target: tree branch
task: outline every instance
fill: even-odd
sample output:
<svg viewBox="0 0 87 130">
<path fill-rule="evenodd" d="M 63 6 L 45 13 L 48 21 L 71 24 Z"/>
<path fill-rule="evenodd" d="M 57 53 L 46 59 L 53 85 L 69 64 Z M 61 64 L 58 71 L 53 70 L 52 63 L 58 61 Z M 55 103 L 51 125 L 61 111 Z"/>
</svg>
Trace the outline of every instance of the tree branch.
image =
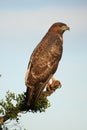
<svg viewBox="0 0 87 130">
<path fill-rule="evenodd" d="M 37 103 L 33 109 L 31 108 L 27 111 L 26 103 L 26 93 L 24 93 L 16 95 L 13 93 L 8 91 L 6 97 L 6 101 L 1 100 L 0 103 L 0 113 L 2 116 L 0 118 L 0 125 L 1 127 L 4 123 L 6 121 L 10 119 L 10 120 L 15 119 L 16 119 L 17 122 L 19 119 L 18 114 L 22 112 L 27 112 L 30 111 L 28 112 L 33 112 L 33 113 L 38 111 L 40 112 L 44 112 L 46 108 L 47 109 L 50 105 L 50 104 L 47 98 L 47 96 L 50 96 L 53 92 L 54 94 L 55 90 L 61 87 L 61 83 L 57 80 L 55 80 L 50 84 L 49 82 L 46 86 L 46 90 L 42 92 L 42 93 Z M 15 106 L 13 102 L 13 101 L 15 101 Z"/>
</svg>

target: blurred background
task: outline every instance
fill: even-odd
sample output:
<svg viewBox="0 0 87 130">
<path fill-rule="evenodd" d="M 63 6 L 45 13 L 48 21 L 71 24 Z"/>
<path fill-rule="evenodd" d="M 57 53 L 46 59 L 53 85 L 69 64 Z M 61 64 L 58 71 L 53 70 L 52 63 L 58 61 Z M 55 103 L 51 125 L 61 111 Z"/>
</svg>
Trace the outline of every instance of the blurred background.
<svg viewBox="0 0 87 130">
<path fill-rule="evenodd" d="M 63 55 L 57 71 L 55 74 L 55 78 L 61 81 L 62 85 L 62 88 L 56 91 L 49 99 L 51 103 L 51 107 L 47 109 L 45 113 L 39 113 L 33 114 L 31 113 L 21 114 L 20 125 L 22 128 L 26 128 L 26 130 L 45 130 L 43 129 L 56 130 L 86 130 L 87 128 L 87 0 L 66 0 L 68 1 L 60 0 L 62 1 L 54 0 L 45 0 L 43 1 L 39 0 L 33 1 L 35 0 L 14 0 L 16 1 L 8 0 L 3 0 L 5 1 L 0 0 L 0 74 L 3 76 L 0 76 L 0 99 L 4 99 L 6 92 L 9 90 L 16 93 L 16 94 L 21 93 L 26 91 L 25 81 L 25 75 L 30 56 L 33 50 L 36 46 L 41 40 L 48 30 L 51 25 L 56 22 L 61 22 L 65 23 L 70 27 L 70 31 L 65 32 L 63 37 L 64 43 Z"/>
</svg>

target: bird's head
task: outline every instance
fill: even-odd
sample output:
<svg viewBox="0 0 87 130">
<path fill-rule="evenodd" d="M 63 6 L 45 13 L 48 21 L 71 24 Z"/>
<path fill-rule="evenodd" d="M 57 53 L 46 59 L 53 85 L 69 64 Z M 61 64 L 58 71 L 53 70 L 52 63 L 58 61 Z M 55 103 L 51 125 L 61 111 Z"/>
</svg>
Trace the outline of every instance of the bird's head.
<svg viewBox="0 0 87 130">
<path fill-rule="evenodd" d="M 49 31 L 52 32 L 57 32 L 61 34 L 63 34 L 66 30 L 70 30 L 70 29 L 66 24 L 59 22 L 58 23 L 54 23 L 50 28 Z"/>
</svg>

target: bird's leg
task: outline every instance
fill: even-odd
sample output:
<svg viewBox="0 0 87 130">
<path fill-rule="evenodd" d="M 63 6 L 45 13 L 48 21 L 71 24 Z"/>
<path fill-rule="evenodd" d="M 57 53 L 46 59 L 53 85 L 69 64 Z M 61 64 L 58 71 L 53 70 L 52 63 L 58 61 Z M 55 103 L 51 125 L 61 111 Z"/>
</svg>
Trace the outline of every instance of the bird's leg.
<svg viewBox="0 0 87 130">
<path fill-rule="evenodd" d="M 50 91 L 51 84 L 50 81 L 46 84 L 46 91 Z"/>
<path fill-rule="evenodd" d="M 52 82 L 52 83 L 56 81 L 54 77 L 51 78 Z"/>
<path fill-rule="evenodd" d="M 38 85 L 38 87 L 35 91 L 33 96 L 33 100 L 31 104 L 32 109 L 33 108 L 37 102 L 43 91 L 46 85 L 49 81 L 52 76 L 51 74 L 47 81 L 43 83 L 44 82 L 40 82 Z"/>
<path fill-rule="evenodd" d="M 61 88 L 62 86 L 61 82 L 59 80 L 55 80 L 54 76 L 53 78 L 52 76 L 52 86 L 55 84 L 59 85 L 57 86 Z"/>
<path fill-rule="evenodd" d="M 60 82 L 60 81 L 54 79 L 56 78 L 52 77 L 51 80 L 52 82 L 49 81 L 46 85 L 46 90 L 42 93 L 44 94 L 42 94 L 45 99 L 46 97 L 51 95 L 51 94 L 55 92 L 56 89 L 61 87 L 62 86 Z"/>
<path fill-rule="evenodd" d="M 54 76 L 53 78 L 52 76 L 52 82 L 51 87 L 55 86 L 56 87 L 61 88 L 62 86 L 61 82 L 59 80 L 55 80 Z"/>
<path fill-rule="evenodd" d="M 34 87 L 32 86 L 27 86 L 26 99 L 26 104 L 28 109 L 31 103 L 34 91 Z"/>
<path fill-rule="evenodd" d="M 46 86 L 46 91 L 50 91 L 51 90 L 51 86 L 53 83 L 54 81 L 55 83 L 55 79 L 52 75 L 52 77 L 49 81 Z M 50 83 L 50 81 L 51 81 L 51 82 Z"/>
<path fill-rule="evenodd" d="M 62 85 L 60 81 L 59 80 L 55 80 L 55 78 L 53 77 L 51 78 L 52 82 L 51 84 L 49 80 L 48 84 L 45 86 L 47 86 L 46 91 L 55 90 L 55 88 L 61 88 Z"/>
</svg>

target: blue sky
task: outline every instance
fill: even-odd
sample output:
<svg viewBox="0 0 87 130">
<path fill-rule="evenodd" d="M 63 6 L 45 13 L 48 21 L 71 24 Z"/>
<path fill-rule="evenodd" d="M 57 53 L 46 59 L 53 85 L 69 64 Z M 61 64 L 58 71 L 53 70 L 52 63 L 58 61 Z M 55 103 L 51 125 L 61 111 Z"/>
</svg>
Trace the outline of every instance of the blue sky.
<svg viewBox="0 0 87 130">
<path fill-rule="evenodd" d="M 0 77 L 0 99 L 4 98 L 6 91 L 10 90 L 16 93 L 20 93 L 26 90 L 24 82 L 25 75 L 30 55 L 35 47 L 40 41 L 47 31 L 52 24 L 59 21 L 66 23 L 72 30 L 65 32 L 64 37 L 64 50 L 62 58 L 57 71 L 55 74 L 55 78 L 60 80 L 62 84 L 62 88 L 54 93 L 49 99 L 52 105 L 45 113 L 41 113 L 33 114 L 31 113 L 23 114 L 20 120 L 20 125 L 28 130 L 30 129 L 34 130 L 39 129 L 37 130 L 43 129 L 41 130 L 47 129 L 54 130 L 52 129 L 67 130 L 67 129 L 74 130 L 87 130 L 87 42 L 87 0 L 80 0 L 67 1 L 67 2 L 63 0 L 59 2 L 59 1 L 55 0 L 39 1 L 41 0 L 34 1 L 24 0 L 26 1 L 20 0 L 16 0 L 14 1 L 8 0 L 0 1 L 0 60 L 1 58 L 0 67 L 0 74 L 2 74 L 2 77 Z"/>
<path fill-rule="evenodd" d="M 52 1 L 54 0 L 46 0 L 48 1 L 44 0 L 46 1 L 40 0 L 35 0 L 37 1 L 31 0 L 18 0 L 20 1 L 16 0 L 15 1 L 9 0 L 3 0 L 5 1 L 0 1 L 0 6 L 3 8 L 13 8 L 14 6 L 15 10 L 17 8 L 27 8 L 32 7 L 33 9 L 36 8 L 40 7 L 39 8 L 41 7 L 42 9 L 44 6 L 46 6 L 44 7 L 52 5 L 54 6 L 58 6 L 56 7 L 61 6 L 77 6 L 75 7 L 82 6 L 86 6 L 87 2 L 86 0 L 79 0 L 81 1 L 78 0 L 74 1 L 70 0 L 64 1 L 65 0 L 60 1 L 56 0 Z"/>
</svg>

